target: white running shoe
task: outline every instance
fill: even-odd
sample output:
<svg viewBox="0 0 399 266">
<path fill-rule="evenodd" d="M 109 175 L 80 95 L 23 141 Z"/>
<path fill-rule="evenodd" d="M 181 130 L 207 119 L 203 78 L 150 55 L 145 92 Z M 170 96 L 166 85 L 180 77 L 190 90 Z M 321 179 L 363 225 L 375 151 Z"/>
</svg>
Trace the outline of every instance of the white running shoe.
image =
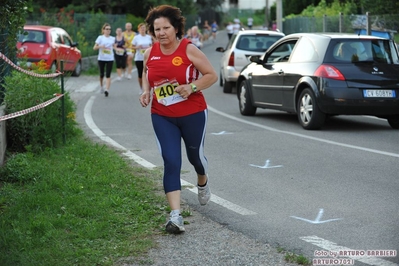
<svg viewBox="0 0 399 266">
<path fill-rule="evenodd" d="M 104 87 L 101 87 L 100 89 L 100 93 L 103 94 L 104 92 Z"/>
<path fill-rule="evenodd" d="M 209 201 L 211 197 L 211 192 L 209 186 L 209 178 L 207 178 L 207 182 L 205 186 L 203 187 L 201 187 L 197 185 L 198 191 L 198 199 L 200 204 L 202 205 L 206 205 Z"/>
<path fill-rule="evenodd" d="M 117 81 L 121 81 L 122 78 L 119 76 L 117 77 Z"/>
<path fill-rule="evenodd" d="M 131 74 L 128 74 L 127 77 L 129 80 L 132 78 Z"/>
<path fill-rule="evenodd" d="M 170 218 L 166 225 L 165 224 L 165 229 L 168 233 L 177 234 L 184 232 L 185 232 L 184 224 L 183 219 L 180 213 L 173 213 L 173 210 L 170 214 Z"/>
</svg>

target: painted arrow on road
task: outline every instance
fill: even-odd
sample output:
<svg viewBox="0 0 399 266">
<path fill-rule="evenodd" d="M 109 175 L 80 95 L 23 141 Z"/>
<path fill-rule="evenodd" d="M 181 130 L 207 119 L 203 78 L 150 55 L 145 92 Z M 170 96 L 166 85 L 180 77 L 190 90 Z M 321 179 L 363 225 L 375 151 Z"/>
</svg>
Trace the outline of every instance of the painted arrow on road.
<svg viewBox="0 0 399 266">
<path fill-rule="evenodd" d="M 322 216 L 324 212 L 325 211 L 321 208 L 315 220 L 310 220 L 303 218 L 294 216 L 290 216 L 290 217 L 304 221 L 310 223 L 314 224 L 318 224 L 325 223 L 338 220 L 342 220 L 342 218 L 340 218 L 325 220 L 321 221 Z"/>
<path fill-rule="evenodd" d="M 212 133 L 210 134 L 217 135 L 221 135 L 228 134 L 232 134 L 232 133 L 224 131 L 222 131 L 218 133 Z"/>
<path fill-rule="evenodd" d="M 270 164 L 270 160 L 266 160 L 265 163 L 265 165 L 261 166 L 252 164 L 248 164 L 251 166 L 260 168 L 264 169 L 273 168 L 283 167 L 282 165 L 278 165 L 272 166 Z"/>
</svg>

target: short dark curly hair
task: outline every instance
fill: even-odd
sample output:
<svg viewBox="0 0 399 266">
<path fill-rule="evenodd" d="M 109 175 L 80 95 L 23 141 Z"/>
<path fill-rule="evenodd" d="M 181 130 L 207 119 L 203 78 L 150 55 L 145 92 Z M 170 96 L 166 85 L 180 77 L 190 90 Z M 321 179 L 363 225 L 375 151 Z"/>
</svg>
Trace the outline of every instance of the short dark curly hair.
<svg viewBox="0 0 399 266">
<path fill-rule="evenodd" d="M 148 26 L 149 33 L 155 37 L 154 26 L 153 24 L 155 20 L 161 17 L 164 17 L 168 19 L 173 27 L 177 30 L 176 37 L 180 39 L 184 36 L 184 32 L 186 19 L 182 16 L 181 11 L 179 8 L 173 6 L 167 5 L 162 5 L 155 7 L 151 8 L 145 20 Z"/>
</svg>

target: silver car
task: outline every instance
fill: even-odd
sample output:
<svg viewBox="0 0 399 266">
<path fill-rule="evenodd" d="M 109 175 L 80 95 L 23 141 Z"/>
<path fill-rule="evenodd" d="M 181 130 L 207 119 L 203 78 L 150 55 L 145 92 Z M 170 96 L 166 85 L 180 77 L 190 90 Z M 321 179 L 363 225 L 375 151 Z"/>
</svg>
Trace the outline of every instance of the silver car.
<svg viewBox="0 0 399 266">
<path fill-rule="evenodd" d="M 226 48 L 220 47 L 216 48 L 216 51 L 224 53 L 220 61 L 220 84 L 223 88 L 223 93 L 231 93 L 233 88 L 234 87 L 240 72 L 244 66 L 248 64 L 250 56 L 260 56 L 274 43 L 281 38 L 285 36 L 283 33 L 274 31 L 256 30 L 243 30 L 232 36 Z"/>
<path fill-rule="evenodd" d="M 328 33 L 296 33 L 285 36 L 278 41 L 261 56 L 254 56 L 250 58 L 251 63 L 245 66 L 241 72 L 237 81 L 237 95 L 241 114 L 247 116 L 255 115 L 257 108 L 264 108 L 278 110 L 296 114 L 300 125 L 305 129 L 321 129 L 328 117 L 339 115 L 370 115 L 385 119 L 393 129 L 399 129 L 399 55 L 393 40 L 372 36 L 352 34 Z"/>
</svg>

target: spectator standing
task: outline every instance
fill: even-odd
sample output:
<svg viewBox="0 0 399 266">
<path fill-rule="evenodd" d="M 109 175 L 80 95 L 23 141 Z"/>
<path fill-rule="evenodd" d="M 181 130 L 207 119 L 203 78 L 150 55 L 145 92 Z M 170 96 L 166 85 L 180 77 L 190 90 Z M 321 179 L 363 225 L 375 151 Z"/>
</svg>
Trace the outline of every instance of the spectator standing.
<svg viewBox="0 0 399 266">
<path fill-rule="evenodd" d="M 253 23 L 253 18 L 251 17 L 250 16 L 247 20 L 247 25 L 250 30 L 252 29 Z"/>
<path fill-rule="evenodd" d="M 203 41 L 209 40 L 208 39 L 211 32 L 211 28 L 209 24 L 208 25 L 208 20 L 206 20 L 204 21 L 203 30 L 203 34 L 202 32 L 203 37 Z"/>
<path fill-rule="evenodd" d="M 218 76 L 204 53 L 191 44 L 190 40 L 183 38 L 185 18 L 182 16 L 179 8 L 167 5 L 151 8 L 145 20 L 149 27 L 149 31 L 157 40 L 152 47 L 147 49 L 144 55 L 144 65 L 143 92 L 140 98 L 140 102 L 143 107 L 148 106 L 152 98 L 151 111 L 151 118 L 157 141 L 158 146 L 164 161 L 164 172 L 163 181 L 165 193 L 171 209 L 170 217 L 165 226 L 166 231 L 170 233 L 180 233 L 185 231 L 183 219 L 180 212 L 181 192 L 181 177 L 182 153 L 181 148 L 182 138 L 185 145 L 188 159 L 195 169 L 197 176 L 198 200 L 201 205 L 205 205 L 210 199 L 211 195 L 208 176 L 208 163 L 204 153 L 204 139 L 208 114 L 206 102 L 202 91 L 208 88 L 217 81 Z"/>
<path fill-rule="evenodd" d="M 233 30 L 233 34 L 235 34 L 239 32 L 241 28 L 241 24 L 239 19 L 237 17 L 235 20 L 234 18 Z"/>
<path fill-rule="evenodd" d="M 99 51 L 98 56 L 98 64 L 100 72 L 100 79 L 101 93 L 105 93 L 106 98 L 109 94 L 109 91 L 111 82 L 111 78 L 110 78 L 114 60 L 114 54 L 113 49 L 115 41 L 115 37 L 111 36 L 111 27 L 109 23 L 105 23 L 102 28 L 102 35 L 99 35 L 96 40 L 93 49 Z M 105 75 L 106 80 L 105 91 L 103 81 Z"/>
<path fill-rule="evenodd" d="M 121 80 L 125 71 L 126 65 L 126 55 L 125 42 L 122 30 L 122 28 L 117 28 L 116 30 L 116 34 L 114 46 L 115 58 L 116 67 L 118 76 L 117 79 L 119 81 Z"/>
<path fill-rule="evenodd" d="M 273 21 L 272 28 L 273 31 L 277 31 L 277 25 L 275 21 Z"/>
<path fill-rule="evenodd" d="M 216 34 L 218 29 L 218 25 L 215 19 L 211 25 L 212 37 L 214 43 L 216 39 Z"/>
<path fill-rule="evenodd" d="M 138 30 L 139 34 L 135 36 L 132 42 L 132 48 L 136 50 L 135 57 L 134 59 L 137 70 L 140 89 L 140 95 L 142 92 L 142 80 L 143 66 L 144 54 L 147 48 L 151 47 L 153 42 L 152 43 L 152 38 L 151 36 L 147 34 L 147 29 L 145 24 L 141 22 L 138 26 Z"/>
<path fill-rule="evenodd" d="M 226 25 L 227 36 L 228 34 L 228 39 L 230 40 L 234 32 L 234 27 L 232 22 L 230 21 L 229 20 L 227 27 Z"/>
<path fill-rule="evenodd" d="M 126 52 L 127 54 L 127 69 L 126 74 L 125 74 L 128 79 L 131 79 L 131 74 L 133 67 L 133 59 L 135 51 L 132 47 L 132 41 L 135 35 L 135 33 L 132 29 L 132 24 L 129 22 L 125 24 L 125 30 L 123 34 L 124 35 Z"/>
</svg>

